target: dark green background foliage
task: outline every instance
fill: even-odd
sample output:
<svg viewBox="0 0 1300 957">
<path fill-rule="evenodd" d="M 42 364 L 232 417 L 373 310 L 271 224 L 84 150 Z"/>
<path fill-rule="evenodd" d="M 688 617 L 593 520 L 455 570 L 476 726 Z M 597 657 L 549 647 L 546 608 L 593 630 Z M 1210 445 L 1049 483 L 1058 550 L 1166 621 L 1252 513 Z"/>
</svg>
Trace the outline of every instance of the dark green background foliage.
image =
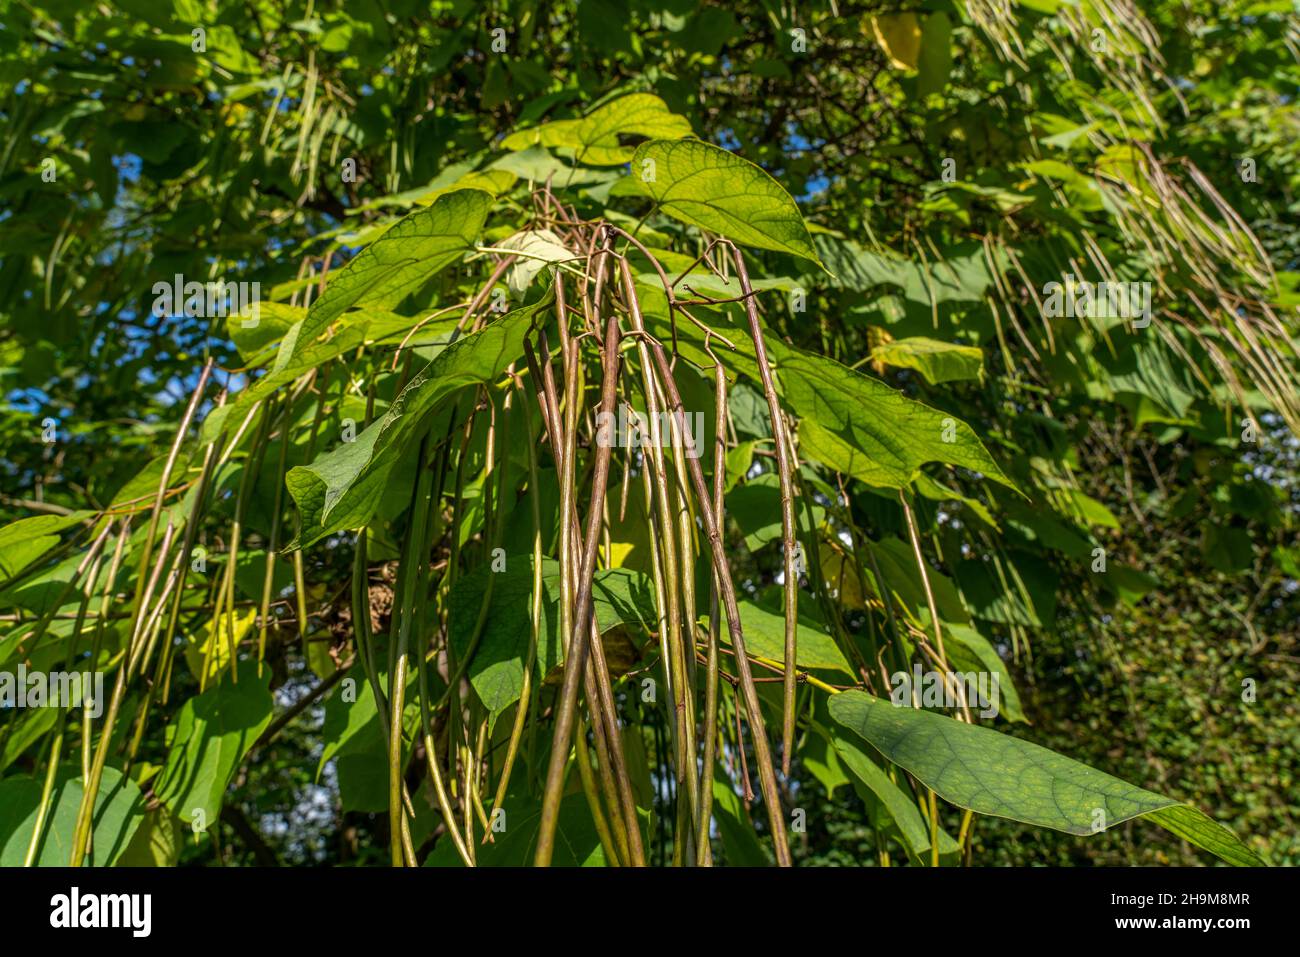
<svg viewBox="0 0 1300 957">
<path fill-rule="evenodd" d="M 537 210 L 530 189 L 547 181 L 581 216 L 634 230 L 678 272 L 701 251 L 700 229 L 725 230 L 671 193 L 688 161 L 729 169 L 703 201 L 735 184 L 747 203 L 766 190 L 775 227 L 749 207 L 726 231 L 745 250 L 801 455 L 799 537 L 820 560 L 800 584 L 801 656 L 820 638 L 835 660 L 806 663 L 794 761 L 781 804 L 806 811 L 807 831 L 789 835 L 797 865 L 926 864 L 880 799 L 836 757 L 836 746 L 858 747 L 925 810 L 926 781 L 829 713 L 825 685 L 889 694 L 879 672 L 933 626 L 898 490 L 905 489 L 952 654 L 1000 666 L 1023 711 L 982 723 L 1208 813 L 1270 864 L 1299 864 L 1300 394 L 1296 391 L 1300 293 L 1300 26 L 1289 2 L 1025 2 L 749 3 L 646 0 L 555 2 L 32 0 L 0 14 L 0 671 L 94 659 L 114 683 L 144 556 L 166 552 L 145 530 L 166 457 L 204 362 L 215 364 L 162 512 L 208 556 L 179 605 L 171 667 L 125 689 L 105 780 L 128 773 L 130 863 L 387 864 L 391 840 L 385 735 L 361 666 L 338 672 L 357 646 L 352 590 L 359 527 L 380 682 L 400 604 L 425 436 L 467 435 L 428 454 L 467 484 L 434 488 L 433 569 L 455 569 L 405 621 L 480 655 L 469 672 L 467 715 L 491 719 L 489 807 L 515 706 L 529 621 L 532 498 L 541 500 L 543 552 L 555 557 L 561 484 L 534 409 L 492 458 L 475 409 L 522 357 L 527 324 L 553 306 L 549 267 L 509 291 L 510 314 L 453 347 L 457 314 L 486 281 L 495 253 Z M 673 863 L 679 798 L 665 709 L 641 698 L 641 679 L 662 673 L 645 533 L 626 526 L 597 578 L 596 613 L 608 655 L 649 863 Z M 728 357 L 727 551 L 746 615 L 781 658 L 781 506 L 768 412 L 740 307 L 701 303 L 695 311 L 741 347 Z M 939 801 L 945 864 L 1210 864 L 1214 857 L 1139 817 L 1087 838 L 980 814 L 962 852 L 963 808 Z M 736 722 L 725 702 L 712 846 L 715 863 L 754 864 L 773 859 L 762 801 L 742 803 Z M 87 747 L 77 721 L 0 709 L 0 787 L 38 796 L 55 740 L 73 766 Z M 176 276 L 261 282 L 261 326 L 153 312 L 154 284 Z M 1153 283 L 1152 322 L 1044 316 L 1040 301 L 1065 278 Z M 74 635 L 80 594 L 61 590 L 92 538 L 131 511 L 120 577 L 108 581 L 115 524 L 93 594 L 117 594 L 116 617 Z M 531 862 L 551 726 L 531 729 L 505 806 L 521 830 L 485 854 Z M 456 863 L 428 783 L 414 677 L 403 723 L 415 805 L 411 837 L 420 862 Z M 630 93 L 658 96 L 657 128 L 589 141 L 548 140 L 538 125 L 624 109 Z M 186 525 L 205 447 L 250 411 L 249 394 L 269 397 L 279 425 L 260 418 L 213 476 L 207 512 Z M 272 594 L 271 627 L 242 624 L 238 690 L 213 605 L 230 560 L 232 518 L 243 525 L 230 585 L 240 617 Z M 702 335 L 678 317 L 684 402 L 712 424 L 713 374 Z M 351 287 L 364 262 L 415 249 L 416 275 L 388 298 Z M 574 863 L 601 852 L 573 773 L 558 824 Z M 512 556 L 480 648 L 471 639 L 492 546 Z M 36 802 L 0 812 L 3 861 L 21 864 Z M 648 328 L 668 342 L 667 308 L 648 261 L 634 263 Z M 560 654 L 553 606 L 542 638 L 539 704 L 556 701 Z M 348 423 L 392 426 L 364 468 L 336 440 Z M 66 522 L 16 543 L 2 526 L 38 515 Z M 779 684 L 760 684 L 770 740 L 780 741 Z M 505 511 L 485 517 L 485 482 L 504 469 Z M 53 828 L 77 818 L 71 784 L 56 798 Z M 704 617 L 710 588 L 706 550 L 693 575 Z M 633 182 L 644 157 L 659 158 L 659 185 Z M 197 805 L 221 821 L 200 838 L 189 829 Z M 695 295 L 736 295 L 700 270 Z M 335 486 L 352 496 L 322 515 L 320 494 Z M 961 430 L 952 445 L 933 433 L 950 416 Z M 394 401 L 430 358 L 430 380 Z M 637 477 L 627 512 L 644 508 Z M 586 371 L 593 409 L 600 370 Z"/>
</svg>

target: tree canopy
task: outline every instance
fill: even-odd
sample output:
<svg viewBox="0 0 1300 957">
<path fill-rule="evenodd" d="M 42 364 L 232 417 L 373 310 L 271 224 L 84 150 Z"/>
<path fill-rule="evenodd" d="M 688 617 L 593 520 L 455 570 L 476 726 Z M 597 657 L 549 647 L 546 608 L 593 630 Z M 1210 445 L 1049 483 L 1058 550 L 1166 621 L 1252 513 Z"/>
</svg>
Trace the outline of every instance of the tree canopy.
<svg viewBox="0 0 1300 957">
<path fill-rule="evenodd" d="M 1300 19 L 1283 0 L 954 0 L 725 4 L 687 0 L 536 2 L 31 0 L 0 12 L 0 864 L 350 863 L 407 866 L 1295 862 L 1300 465 L 1300 197 Z M 67 672 L 89 676 L 76 708 L 18 696 Z"/>
</svg>

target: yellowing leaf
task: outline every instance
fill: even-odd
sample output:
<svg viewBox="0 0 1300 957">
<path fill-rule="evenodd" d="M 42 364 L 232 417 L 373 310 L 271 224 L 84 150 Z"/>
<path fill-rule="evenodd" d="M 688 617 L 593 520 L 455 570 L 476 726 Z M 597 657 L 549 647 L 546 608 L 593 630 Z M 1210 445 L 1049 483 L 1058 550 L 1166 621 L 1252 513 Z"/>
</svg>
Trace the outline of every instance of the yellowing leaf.
<svg viewBox="0 0 1300 957">
<path fill-rule="evenodd" d="M 651 94 L 639 93 L 622 97 L 601 106 L 583 119 L 559 120 L 509 135 L 502 144 L 507 150 L 518 151 L 535 145 L 573 149 L 577 162 L 598 166 L 616 166 L 628 162 L 634 148 L 620 144 L 620 136 L 632 135 L 660 139 L 671 139 L 692 135 L 690 123 L 682 116 L 672 113 L 662 99 Z"/>
<path fill-rule="evenodd" d="M 888 342 L 874 349 L 871 355 L 872 359 L 890 366 L 911 368 L 919 372 L 932 384 L 958 380 L 979 378 L 983 367 L 983 356 L 981 348 L 950 343 L 923 337 L 909 337 Z"/>
<path fill-rule="evenodd" d="M 887 55 L 895 68 L 913 71 L 917 69 L 921 48 L 922 31 L 917 15 L 913 13 L 893 13 L 870 17 L 871 30 L 876 40 Z"/>
<path fill-rule="evenodd" d="M 233 627 L 234 643 L 238 644 L 256 623 L 258 609 L 251 606 L 241 613 L 237 610 L 225 613 L 218 618 L 211 618 L 185 643 L 184 654 L 193 674 L 210 682 L 230 667 L 230 640 L 228 628 Z M 208 668 L 205 679 L 204 672 L 205 660 Z"/>
</svg>

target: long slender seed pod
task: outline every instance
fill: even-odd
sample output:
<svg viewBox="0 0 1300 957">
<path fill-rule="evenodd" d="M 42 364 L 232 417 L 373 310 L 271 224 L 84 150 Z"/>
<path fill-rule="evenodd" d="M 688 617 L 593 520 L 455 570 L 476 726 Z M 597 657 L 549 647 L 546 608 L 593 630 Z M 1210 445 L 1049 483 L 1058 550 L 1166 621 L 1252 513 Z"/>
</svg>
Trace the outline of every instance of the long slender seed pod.
<svg viewBox="0 0 1300 957">
<path fill-rule="evenodd" d="M 623 760 L 621 737 L 618 730 L 602 646 L 597 638 L 590 645 L 595 664 L 594 671 L 595 687 L 587 686 L 589 703 L 599 718 L 593 725 L 600 763 L 603 785 L 611 783 L 607 773 L 613 777 L 623 808 L 623 814 L 611 814 L 611 825 L 618 843 L 633 864 L 643 863 L 639 834 L 634 825 L 629 832 L 624 830 L 624 821 L 636 822 L 635 809 Z M 579 562 L 574 543 L 582 537 L 575 504 L 571 490 L 575 487 L 572 472 L 575 421 L 559 422 L 557 401 L 545 333 L 541 331 L 538 338 L 544 352 L 539 396 L 544 416 L 549 408 L 553 419 L 550 431 L 561 439 L 553 448 L 561 478 L 561 515 L 567 515 L 569 520 L 561 522 L 561 632 L 567 636 L 573 627 L 573 582 L 579 574 Z M 566 419 L 570 409 L 576 420 L 576 401 L 567 396 L 581 394 L 581 368 L 576 359 L 578 343 L 569 338 L 572 361 L 566 361 Z M 536 359 L 529 348 L 527 356 L 535 377 L 538 373 Z"/>
<path fill-rule="evenodd" d="M 520 402 L 524 417 L 525 444 L 528 460 L 528 495 L 533 522 L 532 587 L 530 610 L 530 629 L 528 649 L 525 658 L 522 685 L 497 791 L 493 801 L 493 814 L 503 804 L 507 793 L 523 730 L 529 714 L 532 696 L 532 673 L 535 666 L 542 614 L 543 566 L 540 501 L 536 448 L 533 442 L 528 402 Z"/>
<path fill-rule="evenodd" d="M 698 866 L 711 866 L 712 858 L 709 829 L 711 819 L 713 771 L 717 735 L 718 685 L 719 661 L 718 649 L 720 624 L 719 587 L 716 569 L 711 576 L 710 608 L 703 719 L 701 723 L 702 757 L 699 787 L 696 845 Z M 727 380 L 721 361 L 714 356 L 715 394 L 715 432 L 713 486 L 713 509 L 716 521 L 723 523 L 726 474 L 726 444 Z"/>
<path fill-rule="evenodd" d="M 582 553 L 572 635 L 566 658 L 565 674 L 545 790 L 535 861 L 538 866 L 549 866 L 553 854 L 555 833 L 562 794 L 563 774 L 572 735 L 578 687 L 586 660 L 590 637 L 588 617 L 591 613 L 592 586 L 611 452 L 610 445 L 597 446 L 586 539 Z M 617 315 L 611 311 L 606 330 L 602 391 L 600 411 L 606 419 L 614 413 L 621 360 L 617 347 L 618 329 Z M 571 460 L 566 468 L 571 473 Z"/>
<path fill-rule="evenodd" d="M 767 404 L 774 443 L 781 499 L 784 569 L 785 667 L 783 686 L 782 765 L 783 774 L 789 775 L 796 714 L 795 706 L 797 647 L 797 613 L 798 593 L 796 540 L 791 465 L 784 417 L 780 405 L 744 259 L 738 247 L 731 245 L 732 256 L 740 286 L 764 394 Z"/>
<path fill-rule="evenodd" d="M 709 494 L 698 459 L 689 460 L 690 473 L 722 591 L 723 603 L 746 707 L 753 732 L 754 747 L 778 865 L 790 866 L 791 862 L 770 748 L 746 649 L 735 592 L 723 546 L 721 529 L 709 500 Z M 681 412 L 683 404 L 661 344 L 650 338 L 650 350 L 659 369 L 673 411 Z M 645 337 L 644 325 L 635 296 L 629 295 L 629 305 L 634 332 Z M 620 263 L 624 276 L 625 288 L 633 289 L 633 282 L 629 266 L 625 260 Z"/>
<path fill-rule="evenodd" d="M 580 713 L 577 720 L 575 756 L 580 776 L 582 788 L 607 863 L 613 866 L 620 866 L 622 862 L 602 809 L 586 743 L 586 723 Z"/>
<path fill-rule="evenodd" d="M 630 855 L 627 825 L 620 808 L 620 799 L 601 710 L 594 672 L 593 657 L 588 656 L 584 676 L 584 692 L 594 719 L 591 724 L 591 730 L 597 756 L 597 771 L 601 795 L 608 812 L 615 853 L 612 859 L 619 864 L 630 862 Z M 576 737 L 575 752 L 586 754 L 586 735 L 580 730 Z M 591 640 L 593 649 L 599 643 L 599 633 L 593 633 Z"/>
<path fill-rule="evenodd" d="M 287 402 L 283 412 L 280 437 L 281 445 L 276 471 L 276 487 L 272 515 L 272 527 L 266 550 L 266 563 L 259 620 L 260 624 L 258 647 L 259 672 L 264 661 L 270 614 L 270 601 L 274 583 L 274 571 L 281 527 L 283 507 L 284 478 L 289 444 L 289 429 L 292 418 L 293 403 Z"/>
<path fill-rule="evenodd" d="M 419 579 L 418 569 L 425 559 L 420 550 L 424 541 L 433 474 L 425 461 L 428 439 L 425 435 L 420 442 L 417 460 L 417 476 L 409 512 L 410 522 L 407 532 L 406 549 L 399 575 L 395 655 L 390 673 L 389 700 L 390 704 L 389 767 L 389 807 L 392 866 L 402 866 L 405 862 L 402 835 L 406 825 L 402 797 L 402 771 L 403 717 L 408 653 L 412 629 L 416 626 L 415 618 L 416 590 Z"/>
<path fill-rule="evenodd" d="M 165 496 L 170 484 L 171 476 L 184 439 L 204 391 L 214 363 L 210 356 L 205 363 L 177 430 L 160 478 L 143 543 L 142 552 L 138 565 L 137 586 L 132 610 L 133 620 L 132 631 L 137 627 L 144 614 L 143 597 L 147 569 L 151 559 L 154 540 Z"/>
</svg>

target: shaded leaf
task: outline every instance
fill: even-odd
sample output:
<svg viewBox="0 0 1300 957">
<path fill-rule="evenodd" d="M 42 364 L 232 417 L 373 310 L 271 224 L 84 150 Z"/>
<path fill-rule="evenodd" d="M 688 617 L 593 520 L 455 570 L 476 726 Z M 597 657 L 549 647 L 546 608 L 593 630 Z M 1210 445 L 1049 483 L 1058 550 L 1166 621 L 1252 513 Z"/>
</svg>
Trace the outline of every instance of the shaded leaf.
<svg viewBox="0 0 1300 957">
<path fill-rule="evenodd" d="M 945 800 L 965 809 L 1079 835 L 1095 833 L 1136 817 L 1148 816 L 1155 822 L 1233 864 L 1248 866 L 1263 864 L 1233 833 L 1192 807 L 1132 785 L 1042 747 L 984 727 L 967 724 L 939 714 L 899 706 L 859 691 L 849 691 L 831 697 L 831 718 L 878 749 L 888 760 L 906 769 Z"/>
<path fill-rule="evenodd" d="M 506 556 L 506 570 L 494 573 L 490 565 L 481 566 L 458 580 L 449 597 L 449 639 L 458 656 L 468 653 L 488 580 L 493 586 L 483 631 L 468 670 L 469 680 L 493 719 L 520 698 L 531 627 L 532 555 Z M 593 583 L 593 606 L 599 632 L 604 635 L 625 626 L 636 635 L 646 636 L 657 624 L 652 581 L 646 575 L 625 568 L 597 570 Z M 547 558 L 543 564 L 543 589 L 542 626 L 538 641 L 535 679 L 545 676 L 563 664 L 563 646 L 559 634 L 559 564 Z M 610 654 L 606 640 L 611 669 L 615 666 L 614 656 Z"/>
<path fill-rule="evenodd" d="M 492 834 L 493 841 L 475 846 L 475 861 L 478 867 L 519 867 L 531 865 L 534 859 L 540 826 L 542 803 L 536 799 L 509 794 L 503 804 L 498 821 L 503 830 Z M 566 795 L 561 802 L 555 836 L 552 867 L 602 867 L 607 863 L 585 798 L 579 793 Z M 445 837 L 437 842 L 424 867 L 461 867 L 463 863 L 451 840 Z"/>
<path fill-rule="evenodd" d="M 748 653 L 783 663 L 785 656 L 785 622 L 783 614 L 770 612 L 752 602 L 742 601 L 738 605 L 745 644 Z M 826 633 L 823 627 L 809 619 L 801 617 L 797 630 L 797 648 L 796 661 L 799 668 L 807 670 L 834 670 L 851 676 L 855 673 L 830 634 Z M 723 628 L 721 634 L 722 642 L 730 644 L 728 630 Z"/>
<path fill-rule="evenodd" d="M 834 749 L 853 778 L 874 795 L 892 819 L 913 859 L 922 860 L 928 858 L 931 846 L 929 825 L 918 809 L 917 803 L 893 781 L 886 772 L 842 731 L 832 728 L 830 734 Z M 959 846 L 942 828 L 939 832 L 940 855 L 955 853 Z"/>
</svg>

